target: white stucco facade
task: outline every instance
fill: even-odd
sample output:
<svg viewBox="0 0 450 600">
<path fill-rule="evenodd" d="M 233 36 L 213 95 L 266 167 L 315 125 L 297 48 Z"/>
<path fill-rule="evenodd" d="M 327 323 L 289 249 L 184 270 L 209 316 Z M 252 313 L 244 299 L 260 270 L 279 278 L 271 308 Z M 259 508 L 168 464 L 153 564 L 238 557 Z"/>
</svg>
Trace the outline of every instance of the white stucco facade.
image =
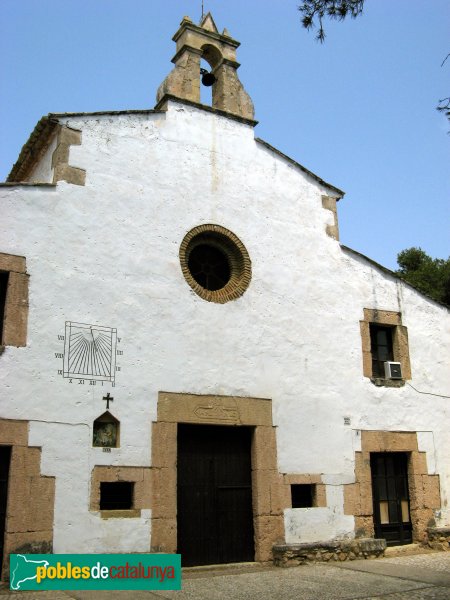
<svg viewBox="0 0 450 600">
<path fill-rule="evenodd" d="M 81 132 L 81 144 L 71 146 L 68 164 L 86 170 L 85 186 L 59 181 L 56 186 L 8 186 L 1 188 L 0 252 L 25 257 L 29 279 L 29 309 L 26 347 L 6 347 L 0 358 L 0 419 L 29 422 L 29 446 L 41 448 L 41 474 L 55 478 L 53 545 L 54 552 L 147 552 L 152 546 L 152 509 L 145 509 L 135 518 L 106 519 L 90 508 L 91 474 L 94 466 L 152 467 L 151 424 L 157 420 L 158 392 L 272 399 L 279 474 L 319 473 L 326 488 L 327 506 L 284 509 L 285 542 L 293 544 L 354 537 L 355 518 L 344 511 L 344 486 L 355 482 L 355 452 L 361 452 L 361 431 L 416 432 L 420 452 L 425 452 L 429 475 L 439 475 L 441 508 L 434 512 L 436 526 L 450 526 L 450 471 L 449 406 L 450 312 L 362 256 L 343 247 L 325 231 L 333 222 L 333 212 L 322 207 L 322 195 L 337 197 L 337 191 L 256 139 L 250 123 L 171 99 L 165 111 L 58 116 L 59 125 Z M 180 268 L 179 248 L 185 234 L 197 225 L 218 224 L 236 234 L 248 250 L 252 271 L 250 286 L 240 298 L 223 304 L 204 301 L 189 287 Z M 401 313 L 402 325 L 407 328 L 412 377 L 403 387 L 376 386 L 363 372 L 360 323 L 364 308 Z M 62 376 L 66 321 L 118 329 L 115 383 L 67 378 Z M 120 422 L 120 446 L 108 452 L 92 446 L 92 422 L 105 411 L 103 396 L 109 391 L 114 398 L 109 410 Z M 52 182 L 53 175 L 51 156 L 57 144 L 54 140 L 33 170 L 31 181 Z"/>
</svg>

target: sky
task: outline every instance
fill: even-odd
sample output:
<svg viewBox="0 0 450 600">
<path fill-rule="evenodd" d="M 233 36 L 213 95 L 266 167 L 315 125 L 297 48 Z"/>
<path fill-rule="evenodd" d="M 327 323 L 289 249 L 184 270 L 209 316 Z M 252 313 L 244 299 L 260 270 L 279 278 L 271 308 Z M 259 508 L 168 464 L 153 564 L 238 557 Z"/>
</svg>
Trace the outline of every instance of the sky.
<svg viewBox="0 0 450 600">
<path fill-rule="evenodd" d="M 227 28 L 231 36 L 242 43 L 238 50 L 239 76 L 255 105 L 256 135 L 346 193 L 338 206 L 341 243 L 358 251 L 390 269 L 397 269 L 396 256 L 403 249 L 417 245 L 434 258 L 447 258 L 450 254 L 450 123 L 435 109 L 440 99 L 450 95 L 450 58 L 441 66 L 450 49 L 450 0 L 366 0 L 363 16 L 342 22 L 325 22 L 326 39 L 323 45 L 301 26 L 300 0 L 204 0 L 204 12 L 211 11 L 219 31 Z M 4 181 L 38 120 L 50 112 L 87 112 L 154 108 L 157 87 L 171 69 L 176 46 L 171 39 L 185 14 L 198 24 L 202 13 L 202 0 L 0 0 L 0 181 Z"/>
</svg>

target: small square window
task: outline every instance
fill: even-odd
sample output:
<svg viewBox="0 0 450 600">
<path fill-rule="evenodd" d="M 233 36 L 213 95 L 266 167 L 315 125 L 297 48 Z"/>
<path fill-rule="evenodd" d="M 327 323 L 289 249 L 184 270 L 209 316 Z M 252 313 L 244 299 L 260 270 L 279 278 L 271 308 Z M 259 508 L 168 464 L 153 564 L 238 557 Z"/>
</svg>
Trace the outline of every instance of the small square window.
<svg viewBox="0 0 450 600">
<path fill-rule="evenodd" d="M 5 311 L 7 290 L 8 286 L 9 272 L 0 271 L 0 344 L 3 339 L 3 327 L 5 315 Z"/>
<path fill-rule="evenodd" d="M 100 482 L 100 510 L 127 510 L 133 508 L 133 502 L 134 482 Z"/>
<path fill-rule="evenodd" d="M 292 508 L 302 508 L 313 507 L 315 499 L 315 484 L 291 484 L 291 492 Z"/>
</svg>

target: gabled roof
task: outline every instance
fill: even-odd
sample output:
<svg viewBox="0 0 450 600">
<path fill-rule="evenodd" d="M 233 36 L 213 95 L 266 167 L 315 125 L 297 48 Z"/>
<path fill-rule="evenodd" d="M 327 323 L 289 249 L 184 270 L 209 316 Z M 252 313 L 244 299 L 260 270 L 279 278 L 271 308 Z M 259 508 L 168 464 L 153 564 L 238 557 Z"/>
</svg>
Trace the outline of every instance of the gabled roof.
<svg viewBox="0 0 450 600">
<path fill-rule="evenodd" d="M 301 171 L 308 175 L 320 184 L 325 186 L 337 194 L 337 200 L 341 199 L 345 194 L 345 192 L 334 186 L 330 184 L 296 161 L 280 151 L 263 140 L 259 138 L 255 138 L 255 141 L 266 147 L 266 148 L 285 159 L 288 162 L 294 166 L 298 167 Z"/>
<path fill-rule="evenodd" d="M 356 257 L 379 269 L 383 273 L 391 276 L 405 285 L 413 289 L 417 292 L 424 296 L 428 300 L 430 300 L 449 310 L 450 310 L 450 306 L 441 301 L 437 300 L 422 290 L 406 280 L 401 277 L 394 271 L 384 266 L 367 256 L 345 245 L 340 244 L 341 249 L 345 252 L 353 255 L 352 258 Z"/>
<path fill-rule="evenodd" d="M 130 114 L 148 114 L 162 112 L 157 110 L 125 110 L 123 111 L 108 111 L 86 112 L 62 113 L 50 113 L 39 120 L 27 141 L 22 148 L 17 160 L 6 179 L 6 183 L 16 183 L 21 182 L 28 177 L 36 163 L 49 146 L 60 123 L 60 119 L 66 117 L 89 116 L 115 115 Z"/>
<path fill-rule="evenodd" d="M 61 119 L 73 117 L 114 116 L 140 114 L 164 114 L 165 111 L 157 109 L 145 109 L 141 110 L 106 111 L 61 113 L 51 113 L 47 116 L 41 118 L 22 149 L 18 158 L 6 180 L 9 184 L 23 181 L 28 177 L 36 163 L 48 147 L 52 140 Z M 330 184 L 296 161 L 261 139 L 255 137 L 255 142 L 265 147 L 305 173 L 320 184 L 325 186 L 335 193 L 338 199 L 342 198 L 345 192 Z M 209 106 L 174 97 L 168 96 L 164 98 L 179 103 L 193 106 L 196 108 L 222 116 L 254 127 L 258 122 L 239 117 Z"/>
<path fill-rule="evenodd" d="M 19 182 L 25 180 L 41 155 L 44 153 L 51 141 L 58 125 L 58 120 L 51 115 L 49 115 L 40 119 L 21 151 L 17 160 L 7 178 L 5 182 Z"/>
</svg>

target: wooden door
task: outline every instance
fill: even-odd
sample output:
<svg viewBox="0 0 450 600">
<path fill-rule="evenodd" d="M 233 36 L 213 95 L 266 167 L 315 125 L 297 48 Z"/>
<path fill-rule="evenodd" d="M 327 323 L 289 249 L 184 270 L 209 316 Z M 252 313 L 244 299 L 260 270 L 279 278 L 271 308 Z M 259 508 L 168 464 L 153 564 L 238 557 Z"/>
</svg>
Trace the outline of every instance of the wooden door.
<svg viewBox="0 0 450 600">
<path fill-rule="evenodd" d="M 7 500 L 8 482 L 11 451 L 11 446 L 0 446 L 0 576 L 1 578 L 1 573 L 3 558 L 4 538 L 7 507 Z"/>
<path fill-rule="evenodd" d="M 412 526 L 410 516 L 407 462 L 407 453 L 385 453 L 371 453 L 371 463 L 374 515 L 375 537 L 386 539 L 388 546 L 408 544 L 412 542 Z"/>
<path fill-rule="evenodd" d="M 182 556 L 182 566 L 254 561 L 254 551 L 251 476 L 251 428 L 245 427 L 194 425 L 178 424 L 177 522 L 178 540 L 178 551 Z"/>
</svg>

